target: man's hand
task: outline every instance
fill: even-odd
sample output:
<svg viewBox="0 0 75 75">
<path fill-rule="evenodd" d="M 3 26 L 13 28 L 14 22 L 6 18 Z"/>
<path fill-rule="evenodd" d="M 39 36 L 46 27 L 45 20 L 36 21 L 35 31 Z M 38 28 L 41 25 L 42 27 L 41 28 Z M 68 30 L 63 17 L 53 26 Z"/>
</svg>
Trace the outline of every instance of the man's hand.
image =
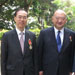
<svg viewBox="0 0 75 75">
<path fill-rule="evenodd" d="M 69 75 L 72 75 L 72 73 L 71 71 Z"/>
<path fill-rule="evenodd" d="M 70 74 L 68 75 L 75 75 L 75 72 L 70 72 Z"/>
<path fill-rule="evenodd" d="M 40 70 L 39 75 L 43 75 L 43 71 L 41 71 Z"/>
</svg>

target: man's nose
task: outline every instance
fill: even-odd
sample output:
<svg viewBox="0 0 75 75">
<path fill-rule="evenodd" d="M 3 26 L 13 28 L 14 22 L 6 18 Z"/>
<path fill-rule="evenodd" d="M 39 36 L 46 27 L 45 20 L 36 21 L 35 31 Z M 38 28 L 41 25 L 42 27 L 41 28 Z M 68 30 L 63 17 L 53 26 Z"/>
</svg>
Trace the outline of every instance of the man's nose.
<svg viewBox="0 0 75 75">
<path fill-rule="evenodd" d="M 59 19 L 58 22 L 62 22 L 62 19 Z"/>
</svg>

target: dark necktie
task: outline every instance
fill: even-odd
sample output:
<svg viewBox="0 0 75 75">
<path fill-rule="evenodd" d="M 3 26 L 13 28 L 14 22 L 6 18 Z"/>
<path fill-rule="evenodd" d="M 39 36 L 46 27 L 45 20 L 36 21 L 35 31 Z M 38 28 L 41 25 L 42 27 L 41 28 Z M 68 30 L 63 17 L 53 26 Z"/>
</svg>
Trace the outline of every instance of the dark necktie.
<svg viewBox="0 0 75 75">
<path fill-rule="evenodd" d="M 61 40 L 60 35 L 60 31 L 58 31 L 57 37 L 57 41 L 58 51 L 59 53 L 61 49 Z"/>
<path fill-rule="evenodd" d="M 24 52 L 24 43 L 23 34 L 25 33 L 21 32 L 20 35 L 21 35 L 20 39 L 20 43 L 22 51 L 23 54 Z"/>
</svg>

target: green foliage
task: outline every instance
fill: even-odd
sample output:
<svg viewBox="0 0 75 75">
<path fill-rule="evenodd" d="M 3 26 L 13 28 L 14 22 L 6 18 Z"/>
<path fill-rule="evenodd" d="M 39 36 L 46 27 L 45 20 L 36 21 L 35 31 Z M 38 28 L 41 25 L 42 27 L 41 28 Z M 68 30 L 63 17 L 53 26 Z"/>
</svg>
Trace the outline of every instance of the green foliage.
<svg viewBox="0 0 75 75">
<path fill-rule="evenodd" d="M 72 30 L 75 31 L 75 23 L 71 25 L 67 25 L 67 29 L 68 28 Z"/>
<path fill-rule="evenodd" d="M 40 29 L 36 28 L 34 29 L 29 29 L 29 31 L 34 32 L 36 36 L 36 38 L 37 38 L 40 32 Z"/>
<path fill-rule="evenodd" d="M 5 2 L 5 5 L 0 8 L 0 28 L 10 29 L 13 28 L 15 23 L 14 22 L 13 18 L 13 14 L 16 9 L 20 7 L 21 7 L 25 8 L 24 7 L 28 8 L 28 4 L 32 1 L 31 7 L 30 5 L 28 12 L 29 14 L 30 15 L 28 16 L 33 18 L 33 21 L 31 18 L 31 21 L 28 21 L 28 28 L 31 29 L 29 28 L 33 29 L 37 28 L 40 29 L 40 30 L 50 26 L 51 24 L 52 26 L 51 18 L 55 10 L 59 9 L 63 9 L 67 14 L 67 19 L 68 19 L 67 23 L 67 27 L 69 27 L 73 28 L 70 26 L 74 26 L 75 24 L 75 17 L 74 19 L 75 15 L 75 3 L 73 2 L 71 1 L 73 0 L 21 0 L 23 1 L 19 0 L 8 0 L 6 4 Z M 0 0 L 1 2 L 6 0 Z M 26 1 L 28 2 L 25 2 Z"/>
<path fill-rule="evenodd" d="M 9 30 L 2 29 L 4 30 L 0 31 L 0 41 L 4 33 L 8 31 Z"/>
<path fill-rule="evenodd" d="M 28 30 L 31 31 L 35 33 L 37 39 L 37 37 L 38 37 L 41 30 L 40 28 L 34 27 L 36 28 L 32 28 Z M 46 21 L 44 21 L 44 29 L 51 27 L 52 26 L 48 26 L 46 23 Z"/>
<path fill-rule="evenodd" d="M 67 15 L 67 20 L 66 27 L 67 27 L 75 31 L 75 12 L 74 14 L 75 10 L 75 2 L 72 2 L 72 0 L 65 0 L 67 1 L 61 0 L 56 0 L 52 2 L 54 3 L 53 4 L 57 6 L 58 9 L 61 9 L 65 11 Z"/>
<path fill-rule="evenodd" d="M 37 0 L 41 3 L 40 4 L 46 3 L 49 4 L 53 1 L 55 0 Z"/>
</svg>

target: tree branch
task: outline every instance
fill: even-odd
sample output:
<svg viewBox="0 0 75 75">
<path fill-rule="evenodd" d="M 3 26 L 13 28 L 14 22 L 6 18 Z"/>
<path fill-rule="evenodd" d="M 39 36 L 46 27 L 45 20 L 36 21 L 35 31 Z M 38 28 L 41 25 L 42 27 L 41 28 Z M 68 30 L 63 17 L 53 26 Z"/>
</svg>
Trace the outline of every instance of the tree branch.
<svg viewBox="0 0 75 75">
<path fill-rule="evenodd" d="M 27 12 L 29 8 L 32 3 L 32 0 L 31 0 L 29 4 L 28 5 L 28 0 L 25 0 L 25 6 L 24 7 Z"/>
<path fill-rule="evenodd" d="M 31 6 L 32 2 L 32 0 L 31 0 L 29 4 L 27 5 Z"/>
</svg>

